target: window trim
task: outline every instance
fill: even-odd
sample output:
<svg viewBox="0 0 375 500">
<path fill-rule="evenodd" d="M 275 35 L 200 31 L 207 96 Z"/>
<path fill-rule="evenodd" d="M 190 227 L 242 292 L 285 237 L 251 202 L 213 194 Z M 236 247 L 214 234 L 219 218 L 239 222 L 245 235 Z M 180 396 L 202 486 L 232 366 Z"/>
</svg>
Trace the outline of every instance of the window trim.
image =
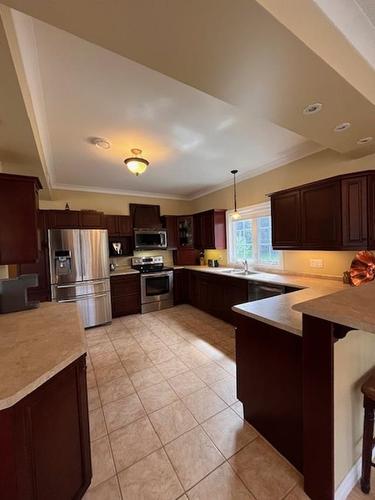
<svg viewBox="0 0 375 500">
<path fill-rule="evenodd" d="M 259 217 L 264 216 L 271 216 L 271 201 L 267 201 L 262 203 L 256 204 L 250 206 L 237 209 L 241 217 L 239 220 Z M 242 266 L 237 262 L 232 262 L 233 248 L 233 232 L 232 225 L 233 221 L 232 216 L 234 210 L 227 210 L 226 215 L 227 239 L 227 265 L 231 267 L 237 268 Z M 254 268 L 265 270 L 284 270 L 284 252 L 278 250 L 280 257 L 280 262 L 278 265 L 266 264 L 261 264 L 257 262 L 248 262 Z M 255 227 L 255 235 L 254 240 L 257 240 L 257 227 Z M 257 252 L 259 251 L 258 244 L 257 246 Z"/>
</svg>

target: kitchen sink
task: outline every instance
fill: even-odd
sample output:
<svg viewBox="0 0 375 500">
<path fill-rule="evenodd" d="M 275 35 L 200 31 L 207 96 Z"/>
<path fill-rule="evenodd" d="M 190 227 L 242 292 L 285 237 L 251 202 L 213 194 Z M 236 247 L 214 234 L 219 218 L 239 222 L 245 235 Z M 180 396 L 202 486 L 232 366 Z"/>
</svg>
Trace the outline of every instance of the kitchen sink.
<svg viewBox="0 0 375 500">
<path fill-rule="evenodd" d="M 257 274 L 257 273 L 252 271 L 248 271 L 237 269 L 225 269 L 221 271 L 224 274 L 244 275 L 250 275 Z"/>
</svg>

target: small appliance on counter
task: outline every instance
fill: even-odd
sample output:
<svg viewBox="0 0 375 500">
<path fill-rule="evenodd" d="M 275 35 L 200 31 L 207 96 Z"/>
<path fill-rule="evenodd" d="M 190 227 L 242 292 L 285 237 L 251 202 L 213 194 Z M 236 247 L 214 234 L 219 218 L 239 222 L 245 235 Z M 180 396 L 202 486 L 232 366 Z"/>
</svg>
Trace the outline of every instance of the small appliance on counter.
<svg viewBox="0 0 375 500">
<path fill-rule="evenodd" d="M 141 312 L 144 313 L 155 311 L 174 306 L 173 293 L 173 268 L 164 267 L 163 256 L 146 256 L 144 257 L 132 257 L 132 268 L 141 272 Z"/>
<path fill-rule="evenodd" d="M 27 295 L 27 289 L 29 288 L 38 286 L 38 274 L 26 274 L 16 277 L 18 278 L 4 279 L 0 280 L 0 312 L 1 314 L 36 308 L 39 306 L 39 301 L 29 301 Z"/>
<path fill-rule="evenodd" d="M 219 260 L 217 259 L 208 259 L 207 264 L 208 262 L 208 267 L 219 267 Z"/>
</svg>

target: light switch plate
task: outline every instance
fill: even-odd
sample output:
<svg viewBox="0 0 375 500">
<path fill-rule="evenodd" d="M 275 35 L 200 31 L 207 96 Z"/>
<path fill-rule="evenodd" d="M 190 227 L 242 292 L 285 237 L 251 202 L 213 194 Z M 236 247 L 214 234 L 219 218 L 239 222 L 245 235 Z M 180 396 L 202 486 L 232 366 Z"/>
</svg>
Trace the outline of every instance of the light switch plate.
<svg viewBox="0 0 375 500">
<path fill-rule="evenodd" d="M 310 267 L 315 268 L 322 268 L 324 267 L 323 263 L 323 259 L 310 259 Z"/>
</svg>

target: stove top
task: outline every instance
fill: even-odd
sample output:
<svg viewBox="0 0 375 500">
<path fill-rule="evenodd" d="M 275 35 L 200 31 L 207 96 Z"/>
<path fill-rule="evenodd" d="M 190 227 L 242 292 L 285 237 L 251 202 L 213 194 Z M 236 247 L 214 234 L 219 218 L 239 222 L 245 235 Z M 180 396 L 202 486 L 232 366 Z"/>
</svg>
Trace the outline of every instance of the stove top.
<svg viewBox="0 0 375 500">
<path fill-rule="evenodd" d="M 142 257 L 133 257 L 131 263 L 132 261 L 132 267 L 137 270 L 141 273 L 150 273 L 170 271 L 173 269 L 170 267 L 164 267 L 163 256 L 144 256 Z"/>
<path fill-rule="evenodd" d="M 171 271 L 174 269 L 170 267 L 166 267 L 162 266 L 163 267 L 143 267 L 137 268 L 139 267 L 133 267 L 136 269 L 142 274 L 151 273 L 164 272 Z"/>
</svg>

